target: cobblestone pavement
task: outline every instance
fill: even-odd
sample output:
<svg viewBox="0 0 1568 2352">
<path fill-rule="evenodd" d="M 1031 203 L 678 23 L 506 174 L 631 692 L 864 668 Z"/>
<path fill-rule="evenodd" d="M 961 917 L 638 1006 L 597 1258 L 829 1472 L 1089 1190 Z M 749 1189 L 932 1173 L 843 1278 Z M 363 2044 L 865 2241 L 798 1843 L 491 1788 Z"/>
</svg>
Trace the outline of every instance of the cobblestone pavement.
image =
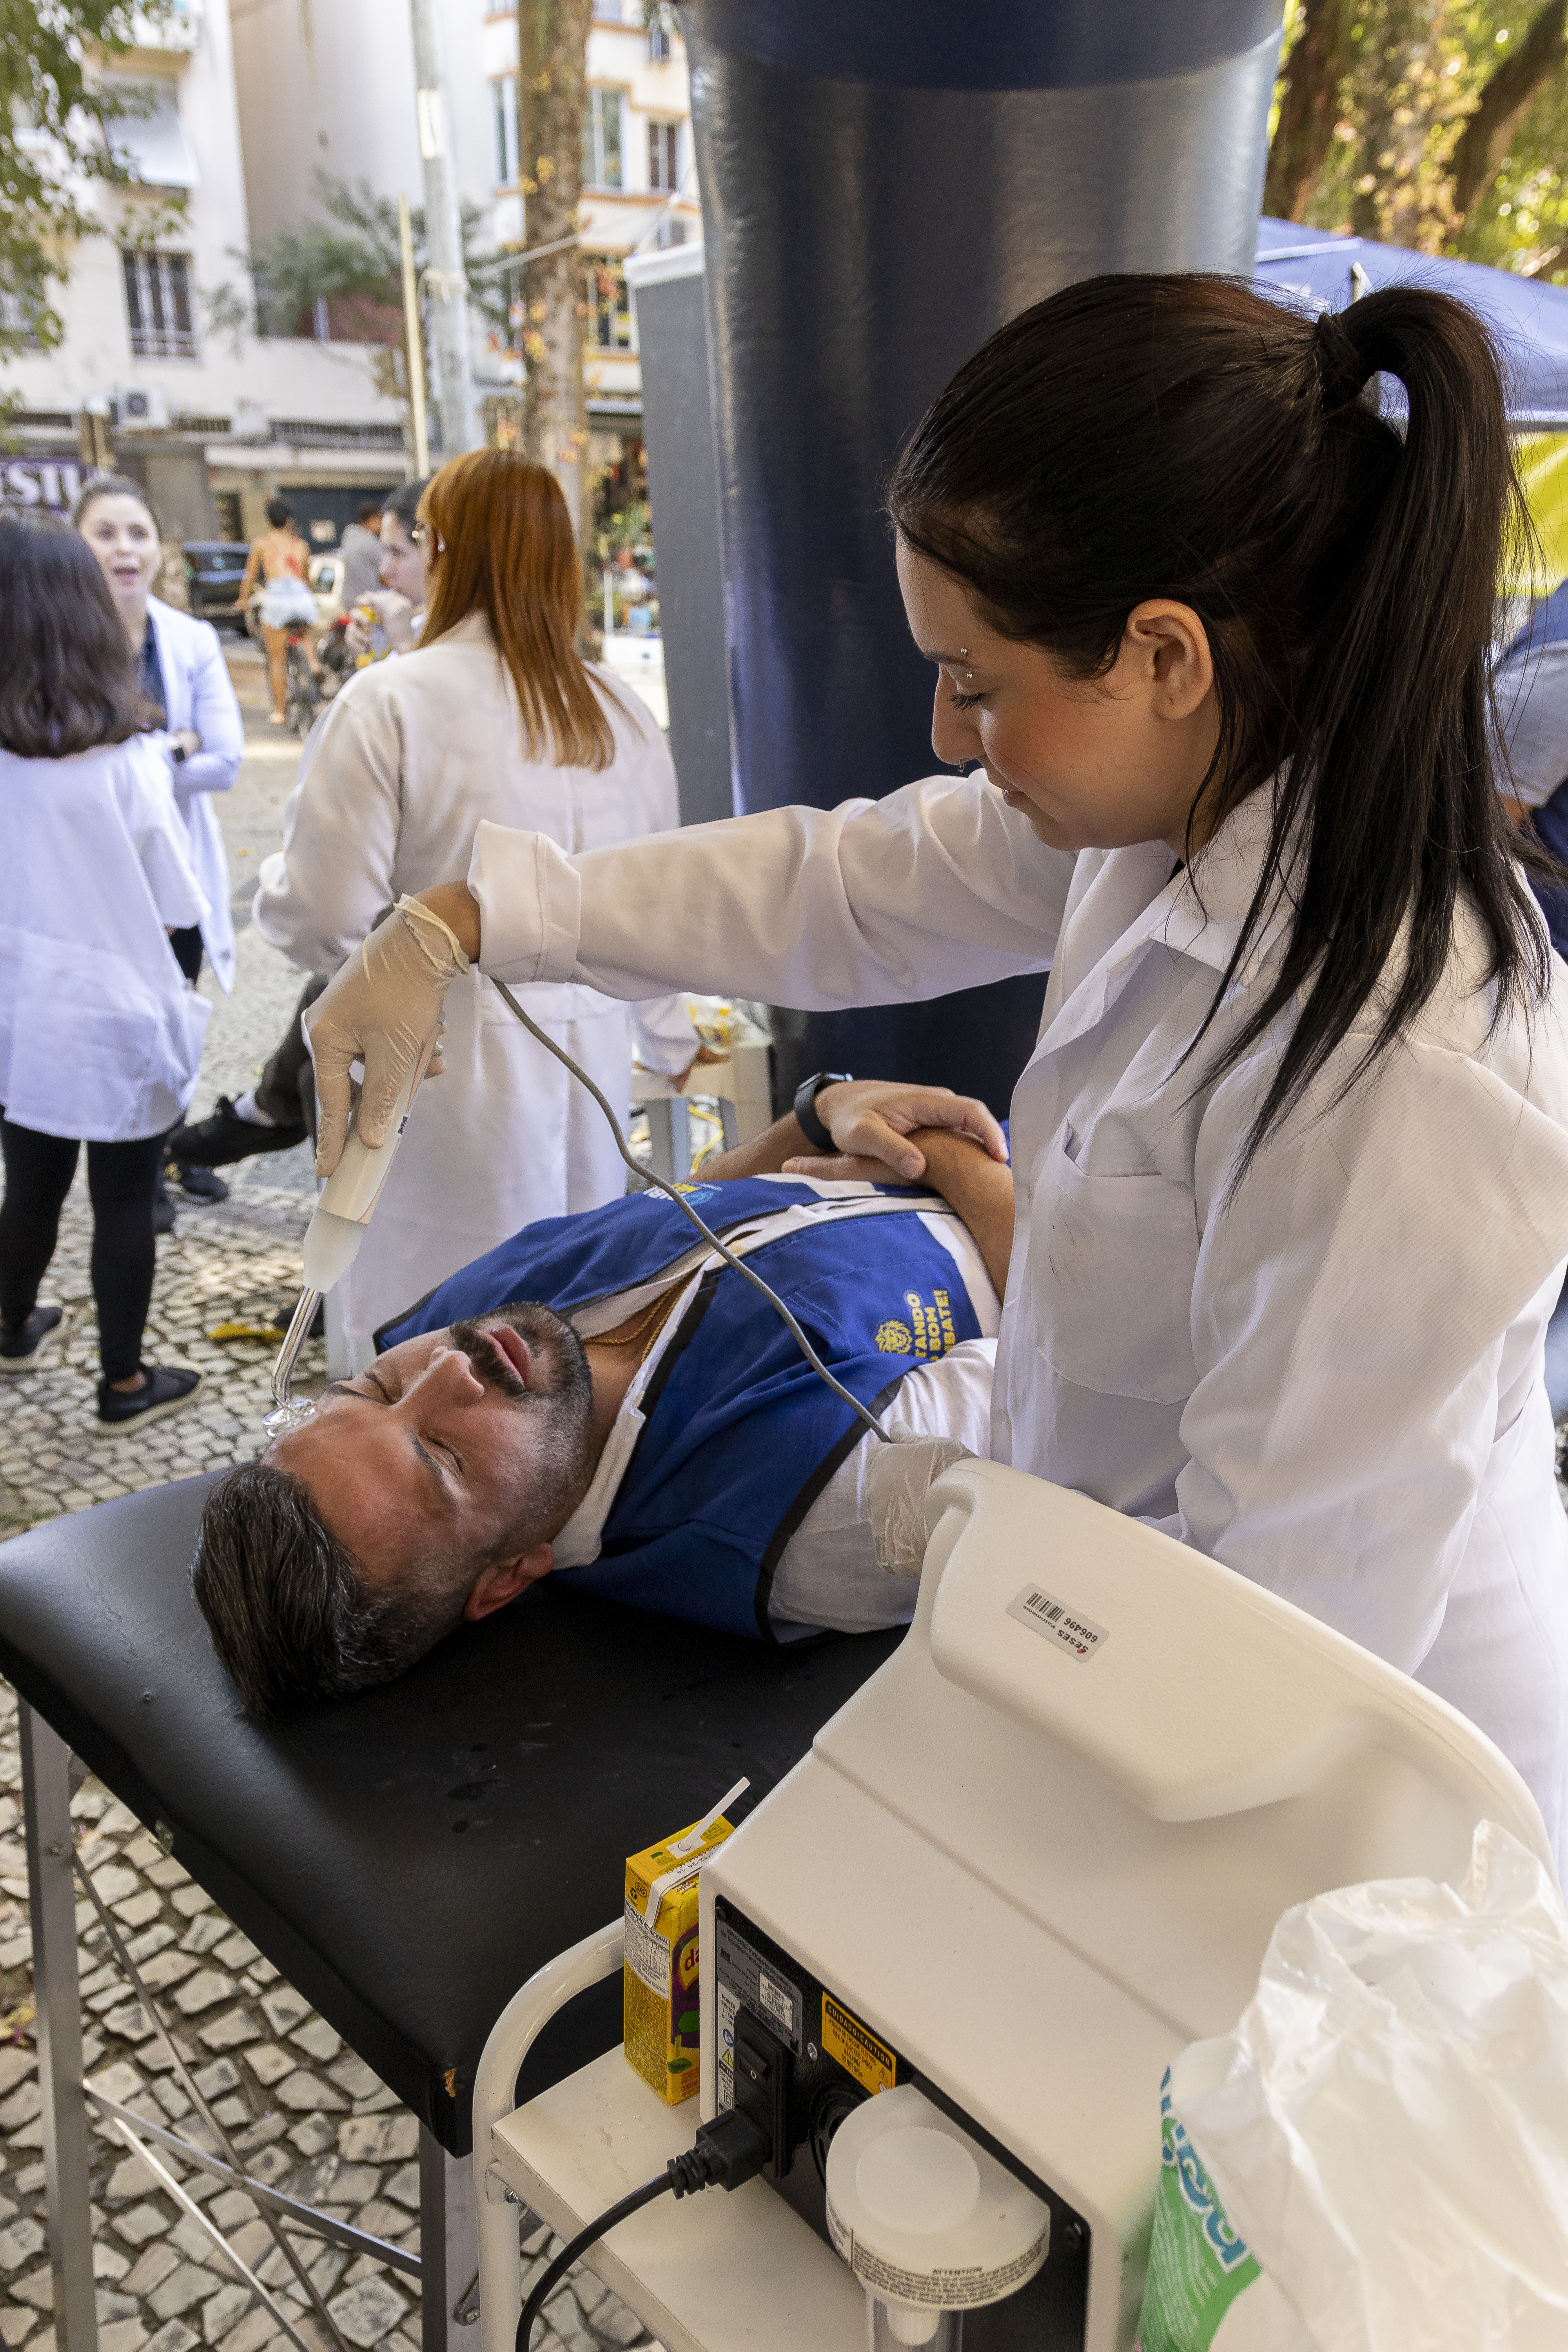
<svg viewBox="0 0 1568 2352">
<path fill-rule="evenodd" d="M 89 1776 L 73 1801 L 79 1855 L 163 2011 L 199 2089 L 258 2178 L 405 2249 L 418 2249 L 417 2123 L 122 1806 Z M 214 1325 L 291 1312 L 300 1280 L 300 1243 L 313 1192 L 303 1146 L 227 1171 L 232 1197 L 217 1208 L 179 1207 L 175 1234 L 161 1241 L 146 1357 L 199 1367 L 206 1382 L 198 1402 L 135 1438 L 102 1439 L 96 1422 L 97 1333 L 86 1263 L 91 1231 L 82 1175 L 70 1194 L 45 1294 L 66 1305 L 65 1339 L 37 1374 L 0 1387 L 0 1535 L 154 1484 L 221 1467 L 255 1450 L 274 1349 L 262 1341 L 214 1342 Z M 94 2252 L 101 2352 L 186 2352 L 198 2344 L 247 2352 L 286 2341 L 271 2314 L 145 2166 L 104 2126 L 93 2139 Z M 16 1699 L 0 1682 L 0 2352 L 53 2352 Z M 202 979 L 214 1005 L 193 1117 L 248 1086 L 290 1016 L 300 978 L 247 927 L 256 862 L 275 845 L 298 748 L 267 728 L 260 660 L 243 646 L 229 655 L 247 719 L 247 756 L 236 791 L 219 801 L 236 886 L 239 971 L 231 1001 Z M 76 1909 L 89 2075 L 109 2097 L 195 2139 L 205 2139 L 159 2036 L 113 1964 L 105 1933 L 84 1899 Z M 421 2336 L 417 2285 L 406 2276 L 299 2233 L 294 2242 L 346 2345 L 415 2352 Z M 236 2251 L 319 2344 L 305 2302 L 251 2200 L 176 2163 L 186 2194 L 232 2234 Z M 599 2352 L 648 2342 L 636 2316 L 583 2272 L 551 2304 L 543 2352 Z M 306 1349 L 300 1386 L 324 1378 L 320 1344 Z M 552 2244 L 541 2231 L 529 2242 L 531 2273 Z"/>
</svg>

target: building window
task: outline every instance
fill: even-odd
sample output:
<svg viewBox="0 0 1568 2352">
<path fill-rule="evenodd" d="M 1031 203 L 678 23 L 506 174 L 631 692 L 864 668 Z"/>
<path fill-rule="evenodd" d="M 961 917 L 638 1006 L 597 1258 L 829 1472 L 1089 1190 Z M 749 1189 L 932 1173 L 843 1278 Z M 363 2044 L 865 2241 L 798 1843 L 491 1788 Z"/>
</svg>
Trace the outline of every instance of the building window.
<svg viewBox="0 0 1568 2352">
<path fill-rule="evenodd" d="M 506 186 L 515 185 L 519 173 L 519 137 L 516 75 L 508 75 L 491 82 L 496 184 Z"/>
<path fill-rule="evenodd" d="M 684 222 L 666 215 L 658 219 L 655 226 L 654 244 L 657 249 L 666 249 L 681 246 L 686 242 L 686 226 Z"/>
<path fill-rule="evenodd" d="M 583 182 L 587 186 L 618 189 L 623 185 L 622 155 L 622 91 L 595 87 L 590 93 L 590 107 L 584 124 Z"/>
<path fill-rule="evenodd" d="M 668 27 L 656 24 L 650 26 L 648 36 L 648 55 L 651 62 L 659 63 L 669 61 L 672 54 L 672 37 Z"/>
<path fill-rule="evenodd" d="M 0 289 L 0 350 L 6 349 L 39 352 L 43 347 L 37 326 L 37 304 L 14 290 Z"/>
<path fill-rule="evenodd" d="M 648 123 L 649 158 L 649 187 L 652 191 L 673 193 L 679 185 L 679 122 L 653 121 Z"/>
<path fill-rule="evenodd" d="M 197 352 L 191 300 L 190 257 L 186 255 L 124 249 L 122 258 L 132 353 L 137 357 L 196 359 Z"/>
<path fill-rule="evenodd" d="M 624 271 L 616 264 L 607 260 L 594 263 L 590 270 L 591 342 L 599 349 L 608 351 L 630 351 L 633 347 L 632 318 Z"/>
</svg>

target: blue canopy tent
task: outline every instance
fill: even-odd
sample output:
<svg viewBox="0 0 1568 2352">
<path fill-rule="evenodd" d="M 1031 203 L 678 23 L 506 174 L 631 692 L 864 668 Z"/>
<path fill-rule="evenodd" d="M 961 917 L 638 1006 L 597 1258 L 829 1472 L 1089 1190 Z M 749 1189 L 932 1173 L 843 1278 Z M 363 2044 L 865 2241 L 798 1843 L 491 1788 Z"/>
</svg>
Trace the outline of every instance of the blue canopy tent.
<svg viewBox="0 0 1568 2352">
<path fill-rule="evenodd" d="M 1255 276 L 1316 308 L 1341 310 L 1363 294 L 1394 284 L 1422 285 L 1456 296 L 1478 311 L 1494 330 L 1502 351 L 1508 375 L 1510 417 L 1517 430 L 1544 433 L 1568 430 L 1568 290 L 1490 267 L 1438 257 L 1266 216 L 1260 222 Z"/>
</svg>

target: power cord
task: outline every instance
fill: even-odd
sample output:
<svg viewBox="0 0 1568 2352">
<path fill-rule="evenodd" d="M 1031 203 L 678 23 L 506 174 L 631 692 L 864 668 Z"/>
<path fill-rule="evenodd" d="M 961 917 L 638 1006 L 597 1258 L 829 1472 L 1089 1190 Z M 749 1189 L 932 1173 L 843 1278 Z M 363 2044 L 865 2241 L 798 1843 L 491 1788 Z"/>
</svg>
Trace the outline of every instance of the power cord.
<svg viewBox="0 0 1568 2352">
<path fill-rule="evenodd" d="M 606 2210 L 563 2247 L 538 2279 L 522 2309 L 516 2336 L 516 2352 L 530 2352 L 534 2325 L 563 2276 L 582 2255 L 621 2221 L 668 2192 L 679 2199 L 718 2185 L 731 2191 L 757 2175 L 773 2153 L 769 2137 L 740 2110 L 729 2110 L 699 2127 L 693 2147 L 668 2160 L 666 2170 Z"/>
<path fill-rule="evenodd" d="M 612 1107 L 595 1083 L 560 1045 L 531 1020 L 505 984 L 495 979 L 493 984 L 514 1014 L 531 1033 L 593 1096 L 610 1127 L 622 1160 L 640 1181 L 649 1183 L 675 1202 L 706 1242 L 766 1299 L 784 1323 L 811 1368 L 825 1384 L 849 1405 L 858 1419 L 883 1443 L 892 1443 L 881 1423 L 826 1369 L 790 1309 L 764 1281 L 712 1233 L 689 1202 L 673 1185 L 643 1167 L 631 1153 Z"/>
</svg>

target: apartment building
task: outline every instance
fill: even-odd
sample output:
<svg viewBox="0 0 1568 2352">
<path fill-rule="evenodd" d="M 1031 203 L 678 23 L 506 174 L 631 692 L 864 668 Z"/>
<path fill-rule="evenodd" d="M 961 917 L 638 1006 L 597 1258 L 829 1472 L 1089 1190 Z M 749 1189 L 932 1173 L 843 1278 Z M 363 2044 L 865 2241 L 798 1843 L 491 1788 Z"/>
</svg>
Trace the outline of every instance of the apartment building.
<svg viewBox="0 0 1568 2352">
<path fill-rule="evenodd" d="M 315 337 L 258 335 L 246 256 L 252 242 L 296 227 L 314 211 L 318 171 L 385 196 L 421 191 L 410 19 L 401 0 L 177 0 L 174 16 L 148 25 L 112 73 L 152 95 L 151 110 L 121 120 L 114 135 L 133 168 L 132 186 L 88 185 L 83 203 L 102 226 L 71 256 L 71 277 L 56 299 L 67 330 L 58 350 L 23 352 L 0 375 L 19 408 L 10 451 L 0 451 L 0 497 L 14 505 L 64 508 L 89 467 L 110 465 L 142 478 L 176 536 L 244 538 L 258 530 L 266 499 L 283 491 L 318 543 L 331 543 L 359 501 L 405 475 L 405 415 L 379 345 L 338 337 L 322 304 Z M 591 309 L 585 373 L 593 465 L 607 476 L 616 504 L 642 488 L 640 371 L 622 262 L 636 248 L 700 237 L 686 61 L 678 31 L 644 24 L 641 0 L 601 0 L 589 37 L 590 110 L 584 135 L 584 250 Z M 479 257 L 527 243 L 518 144 L 516 12 L 479 0 L 446 0 L 442 18 L 453 149 Z M 493 422 L 515 404 L 522 374 L 508 328 L 475 318 L 475 383 Z M 521 293 L 522 276 L 502 269 L 501 284 Z"/>
<path fill-rule="evenodd" d="M 87 183 L 81 199 L 100 227 L 70 255 L 70 277 L 54 297 L 67 332 L 56 351 L 26 350 L 5 363 L 0 381 L 17 405 L 9 450 L 0 453 L 0 496 L 12 506 L 64 509 L 86 468 L 111 465 L 143 480 L 172 533 L 191 539 L 249 536 L 268 497 L 283 489 L 306 519 L 340 527 L 357 499 L 397 482 L 405 472 L 401 404 L 378 387 L 373 354 L 359 344 L 255 337 L 244 257 L 249 241 L 229 0 L 178 0 L 174 16 L 139 26 L 136 47 L 113 62 L 112 75 L 150 95 L 143 111 L 118 121 L 114 139 L 134 173 L 131 186 Z"/>
<path fill-rule="evenodd" d="M 641 0 L 598 0 L 591 26 L 587 56 L 590 103 L 584 141 L 583 247 L 589 267 L 591 313 L 585 374 L 592 467 L 616 469 L 626 492 L 636 493 L 642 481 L 642 396 L 635 324 L 622 265 L 629 254 L 646 247 L 700 239 L 702 231 L 691 140 L 689 80 L 684 48 L 673 21 L 647 26 Z M 515 10 L 493 9 L 485 20 L 483 64 L 489 95 L 498 244 L 513 241 L 522 222 L 517 122 L 518 30 Z"/>
</svg>

